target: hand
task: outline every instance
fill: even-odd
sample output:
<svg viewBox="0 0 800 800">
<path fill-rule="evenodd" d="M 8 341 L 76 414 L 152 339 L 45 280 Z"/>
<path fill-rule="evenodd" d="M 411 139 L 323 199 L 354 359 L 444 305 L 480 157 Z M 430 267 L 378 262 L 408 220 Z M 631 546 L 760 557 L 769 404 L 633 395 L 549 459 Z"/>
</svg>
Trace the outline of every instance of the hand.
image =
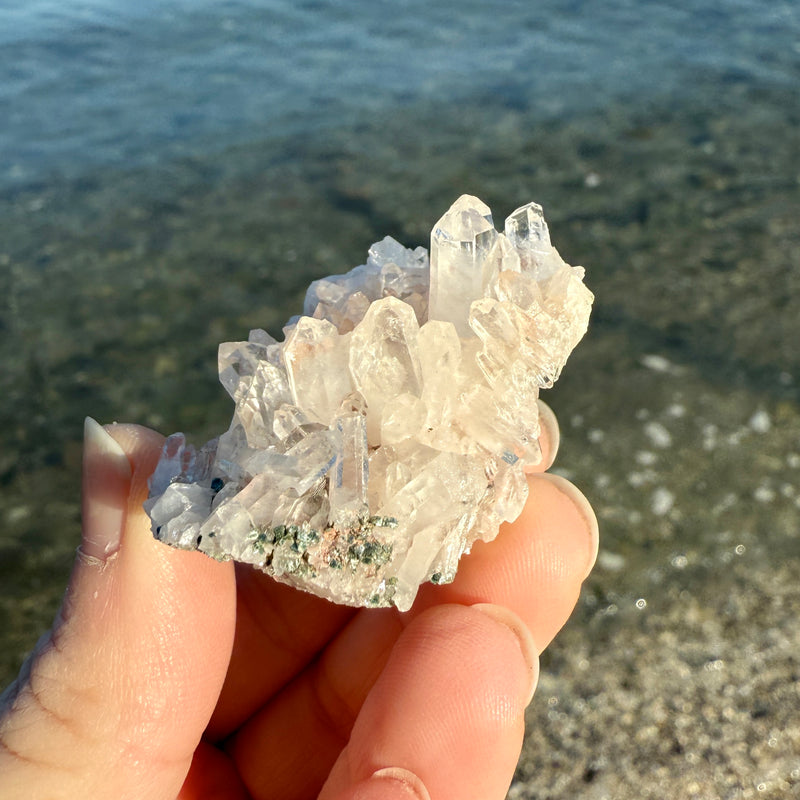
<svg viewBox="0 0 800 800">
<path fill-rule="evenodd" d="M 504 798 L 522 747 L 524 712 L 536 683 L 538 655 L 568 618 L 597 552 L 597 523 L 587 502 L 568 481 L 541 473 L 529 475 L 530 499 L 520 518 L 488 545 L 478 542 L 463 560 L 454 584 L 423 587 L 411 612 L 356 610 L 335 605 L 277 583 L 249 567 L 214 562 L 201 554 L 170 549 L 152 539 L 141 505 L 163 439 L 152 431 L 129 425 L 102 427 L 87 419 L 84 461 L 84 530 L 62 609 L 0 702 L 0 793 L 5 798 L 218 798 L 360 800 L 407 798 Z M 552 463 L 559 437 L 554 417 L 544 408 L 542 471 Z"/>
</svg>

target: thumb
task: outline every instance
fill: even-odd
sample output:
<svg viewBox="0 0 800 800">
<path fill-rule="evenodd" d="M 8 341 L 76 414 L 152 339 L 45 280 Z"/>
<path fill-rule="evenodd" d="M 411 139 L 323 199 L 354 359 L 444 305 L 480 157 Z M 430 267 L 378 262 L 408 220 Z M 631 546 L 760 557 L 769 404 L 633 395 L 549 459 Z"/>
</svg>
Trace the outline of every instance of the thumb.
<svg viewBox="0 0 800 800">
<path fill-rule="evenodd" d="M 104 428 L 87 417 L 85 428 L 83 479 L 83 535 L 64 600 L 51 631 L 42 637 L 17 679 L 0 699 L 0 771 L 6 798 L 163 798 L 177 795 L 222 686 L 232 646 L 235 616 L 235 588 L 232 564 L 218 564 L 200 554 L 172 550 L 153 540 L 142 504 L 147 492 L 146 482 L 157 460 L 163 438 L 138 426 L 115 425 Z"/>
</svg>

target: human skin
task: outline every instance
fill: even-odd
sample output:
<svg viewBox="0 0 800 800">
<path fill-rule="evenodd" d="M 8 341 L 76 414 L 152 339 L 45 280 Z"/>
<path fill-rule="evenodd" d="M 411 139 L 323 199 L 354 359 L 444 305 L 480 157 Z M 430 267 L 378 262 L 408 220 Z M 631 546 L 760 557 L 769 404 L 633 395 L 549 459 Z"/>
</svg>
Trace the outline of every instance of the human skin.
<svg viewBox="0 0 800 800">
<path fill-rule="evenodd" d="M 567 480 L 544 473 L 555 457 L 559 430 L 550 410 L 543 406 L 542 463 L 528 477 L 530 497 L 518 521 L 504 526 L 493 544 L 475 543 L 451 585 L 424 585 L 411 611 L 350 609 L 289 588 L 246 566 L 215 562 L 199 553 L 171 549 L 153 539 L 142 505 L 163 438 L 154 432 L 131 424 L 102 427 L 87 419 L 83 477 L 83 536 L 61 610 L 12 685 L 0 699 L 0 796 L 9 800 L 45 798 L 194 798 L 363 800 L 405 798 L 500 800 L 506 795 L 522 745 L 525 709 L 535 688 L 539 654 L 568 619 L 597 554 L 597 523 L 588 502 Z"/>
</svg>

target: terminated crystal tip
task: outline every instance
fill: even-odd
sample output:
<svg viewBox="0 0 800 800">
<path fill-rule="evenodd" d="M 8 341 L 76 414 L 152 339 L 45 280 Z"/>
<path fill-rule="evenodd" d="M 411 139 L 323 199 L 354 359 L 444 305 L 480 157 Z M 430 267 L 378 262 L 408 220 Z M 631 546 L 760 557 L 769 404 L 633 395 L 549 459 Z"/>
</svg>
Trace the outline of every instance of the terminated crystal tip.
<svg viewBox="0 0 800 800">
<path fill-rule="evenodd" d="M 487 273 L 489 265 L 487 256 L 498 235 L 493 224 L 490 209 L 477 198 L 463 194 L 436 224 L 431 235 L 431 251 L 429 319 L 447 321 L 453 324 L 460 335 L 467 335 L 469 310 L 472 301 L 483 295 L 489 277 Z"/>
<path fill-rule="evenodd" d="M 528 494 L 523 469 L 539 460 L 537 399 L 540 389 L 551 385 L 587 327 L 593 296 L 583 284 L 583 268 L 566 265 L 551 244 L 541 207 L 532 202 L 509 215 L 503 233 L 496 232 L 488 206 L 465 194 L 444 215 L 432 230 L 430 264 L 425 249 L 408 250 L 390 236 L 371 246 L 366 263 L 346 273 L 315 281 L 308 289 L 302 316 L 287 324 L 283 343 L 256 329 L 246 342 L 221 343 L 219 350 L 219 378 L 236 405 L 229 430 L 197 451 L 178 433 L 167 439 L 145 503 L 155 537 L 173 546 L 249 563 L 281 581 L 337 602 L 357 606 L 410 607 L 421 582 L 452 582 L 461 556 L 476 539 L 493 540 L 502 522 L 517 518 Z"/>
</svg>

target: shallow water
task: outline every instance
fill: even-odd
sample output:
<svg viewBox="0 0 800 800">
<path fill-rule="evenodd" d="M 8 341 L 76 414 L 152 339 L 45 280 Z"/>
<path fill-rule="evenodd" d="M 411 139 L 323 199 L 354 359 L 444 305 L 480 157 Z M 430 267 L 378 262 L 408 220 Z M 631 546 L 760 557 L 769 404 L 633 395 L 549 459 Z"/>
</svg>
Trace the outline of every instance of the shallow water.
<svg viewBox="0 0 800 800">
<path fill-rule="evenodd" d="M 419 0 L 403 3 L 403 14 L 387 15 L 381 4 L 360 0 L 332 6 L 316 2 L 269 1 L 147 0 L 133 4 L 116 0 L 34 0 L 21 6 L 8 0 L 0 4 L 0 110 L 4 123 L 0 131 L 0 182 L 26 181 L 51 171 L 76 177 L 89 166 L 152 163 L 193 152 L 205 153 L 231 143 L 353 125 L 365 115 L 385 114 L 426 101 L 454 111 L 459 104 L 474 105 L 479 94 L 512 108 L 532 108 L 538 121 L 601 106 L 624 97 L 639 102 L 649 96 L 679 91 L 709 70 L 732 79 L 767 81 L 790 88 L 797 56 L 800 11 L 794 3 L 738 0 L 722 4 L 701 0 L 675 4 L 636 0 L 614 0 L 598 5 L 575 0 L 511 1 L 491 6 L 472 0 L 432 4 Z"/>
<path fill-rule="evenodd" d="M 800 281 L 800 115 L 795 90 L 800 74 L 800 27 L 795 4 L 689 4 L 680 12 L 660 4 L 553 2 L 508 4 L 488 21 L 478 4 L 465 3 L 457 25 L 418 3 L 403 18 L 385 22 L 366 4 L 336 11 L 314 4 L 140 4 L 134 13 L 113 2 L 75 4 L 67 15 L 53 3 L 33 3 L 22 15 L 0 2 L 0 110 L 10 122 L 0 130 L 0 482 L 0 683 L 11 676 L 56 609 L 78 538 L 80 438 L 83 417 L 137 421 L 204 440 L 228 422 L 231 408 L 216 380 L 216 344 L 262 326 L 277 334 L 311 278 L 360 264 L 370 243 L 389 232 L 408 245 L 424 244 L 431 224 L 462 191 L 482 196 L 500 217 L 533 197 L 544 204 L 555 244 L 570 263 L 583 263 L 597 300 L 592 326 L 548 400 L 561 418 L 563 440 L 557 468 L 583 488 L 598 510 L 604 547 L 571 623 L 545 657 L 539 699 L 531 709 L 528 741 L 511 797 L 786 796 L 800 786 L 792 756 L 800 731 L 790 712 L 797 704 L 800 431 L 798 405 L 800 318 L 792 309 Z"/>
</svg>

